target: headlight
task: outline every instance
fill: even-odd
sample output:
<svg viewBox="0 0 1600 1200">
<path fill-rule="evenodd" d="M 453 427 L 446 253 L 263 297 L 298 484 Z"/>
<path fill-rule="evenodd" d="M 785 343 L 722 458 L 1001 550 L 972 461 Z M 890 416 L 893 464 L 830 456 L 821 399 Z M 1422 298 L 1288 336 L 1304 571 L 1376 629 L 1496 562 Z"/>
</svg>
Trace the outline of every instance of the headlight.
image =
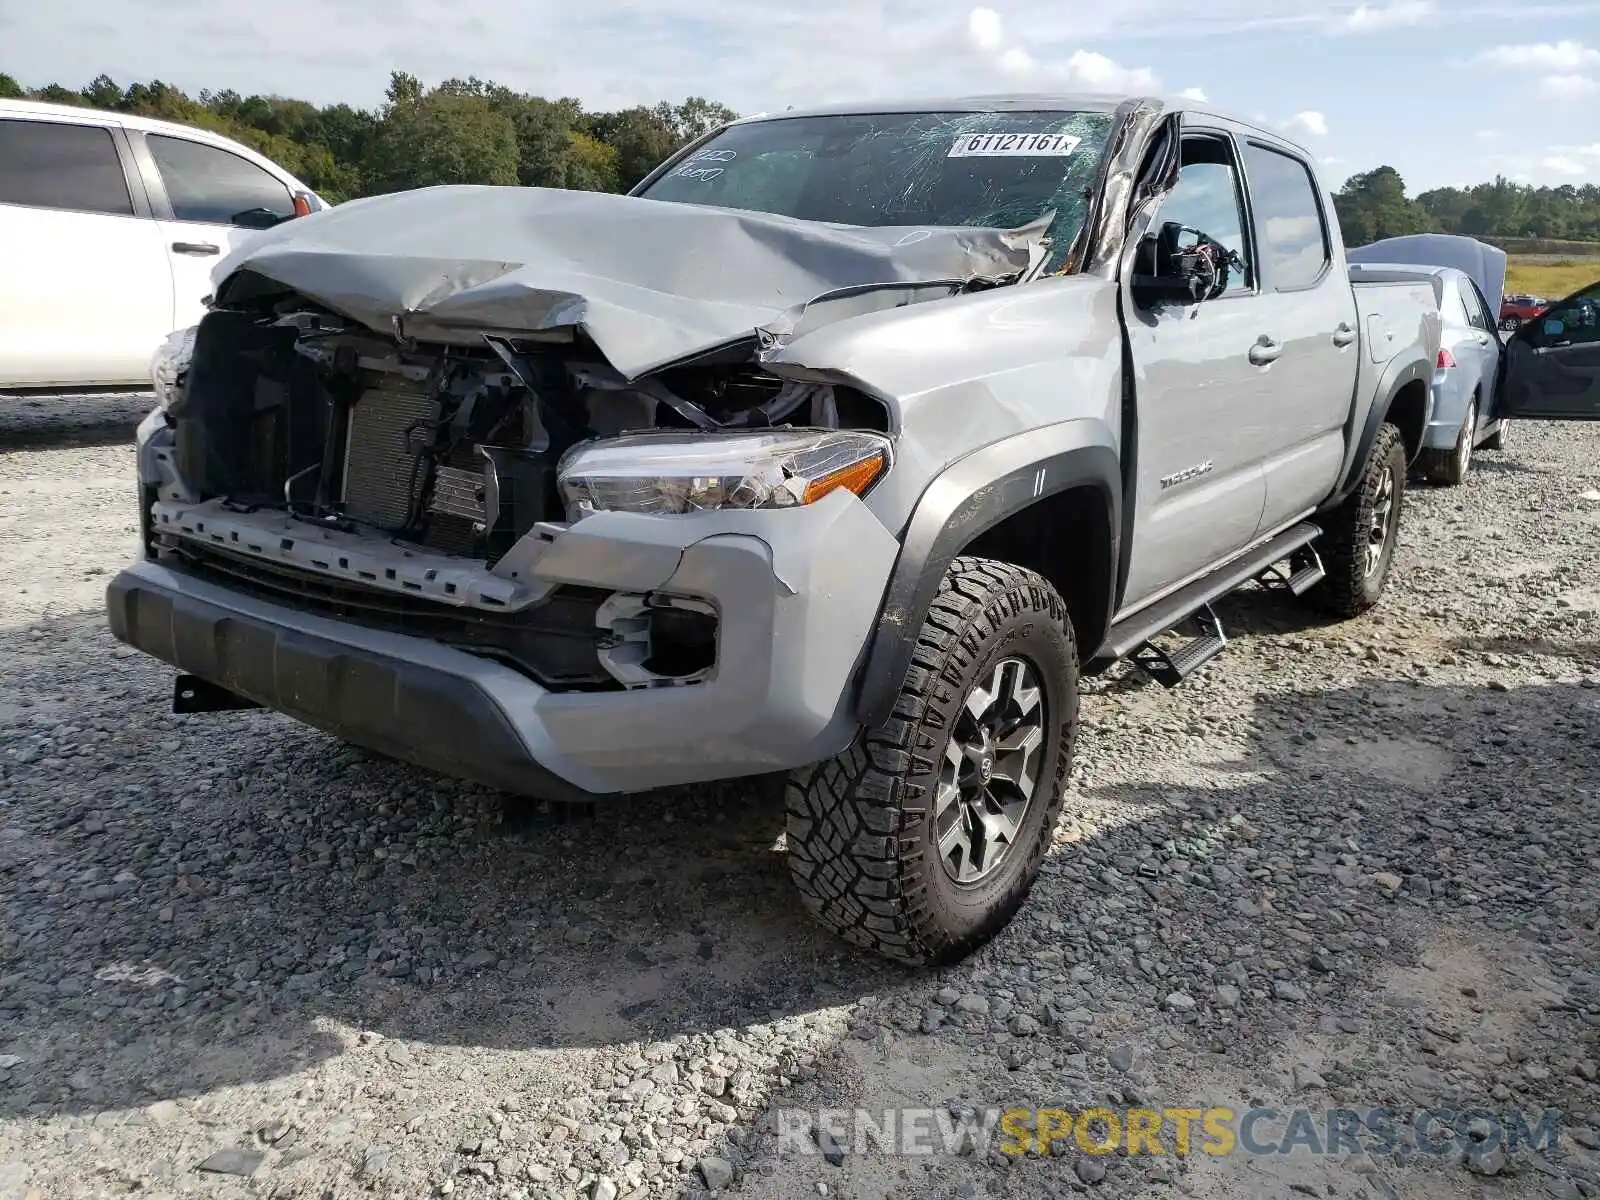
<svg viewBox="0 0 1600 1200">
<path fill-rule="evenodd" d="M 158 403 L 163 409 L 170 408 L 172 402 L 180 392 L 192 360 L 197 326 L 193 326 L 171 333 L 154 354 L 151 365 L 152 386 Z"/>
<path fill-rule="evenodd" d="M 752 433 L 704 434 L 657 432 L 627 435 L 579 444 L 565 454 L 558 468 L 559 485 L 571 518 L 598 511 L 674 514 L 723 509 L 787 508 L 811 503 L 841 487 L 861 495 L 884 473 L 890 463 L 891 442 L 880 434 L 858 431 L 787 430 Z"/>
</svg>

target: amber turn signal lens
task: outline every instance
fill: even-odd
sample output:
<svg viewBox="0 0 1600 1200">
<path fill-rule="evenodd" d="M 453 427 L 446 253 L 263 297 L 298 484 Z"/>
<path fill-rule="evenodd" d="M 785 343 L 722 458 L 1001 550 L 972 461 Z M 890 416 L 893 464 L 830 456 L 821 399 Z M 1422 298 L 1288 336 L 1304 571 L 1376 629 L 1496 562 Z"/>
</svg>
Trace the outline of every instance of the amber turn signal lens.
<svg viewBox="0 0 1600 1200">
<path fill-rule="evenodd" d="M 812 504 L 835 489 L 843 487 L 859 495 L 881 474 L 886 463 L 884 454 L 877 454 L 866 459 L 808 483 L 803 494 L 803 504 Z"/>
</svg>

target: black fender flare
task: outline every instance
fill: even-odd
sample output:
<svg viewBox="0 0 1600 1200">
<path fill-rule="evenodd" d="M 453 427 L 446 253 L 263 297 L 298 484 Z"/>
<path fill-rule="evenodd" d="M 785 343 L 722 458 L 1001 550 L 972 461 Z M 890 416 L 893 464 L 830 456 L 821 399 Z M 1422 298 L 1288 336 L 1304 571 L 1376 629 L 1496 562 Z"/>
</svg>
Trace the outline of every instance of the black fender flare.
<svg viewBox="0 0 1600 1200">
<path fill-rule="evenodd" d="M 1318 511 L 1323 512 L 1338 506 L 1351 494 L 1364 476 L 1368 456 L 1379 429 L 1386 421 L 1393 402 L 1401 390 L 1410 384 L 1421 381 L 1428 392 L 1428 403 L 1431 409 L 1431 386 L 1434 364 L 1425 358 L 1396 358 L 1386 368 L 1374 390 L 1375 400 L 1368 410 L 1356 443 L 1355 452 L 1347 464 L 1338 488 Z M 1424 416 L 1425 427 L 1431 411 Z"/>
<path fill-rule="evenodd" d="M 916 639 L 944 575 L 961 548 L 1002 521 L 1052 495 L 1086 485 L 1101 491 L 1109 518 L 1112 565 L 1106 604 L 1108 624 L 1120 561 L 1122 482 L 1120 462 L 1111 428 L 1100 420 L 1079 420 L 1018 434 L 980 449 L 950 465 L 926 486 L 909 518 L 859 678 L 856 708 L 860 724 L 872 727 L 888 717 L 911 664 Z"/>
</svg>

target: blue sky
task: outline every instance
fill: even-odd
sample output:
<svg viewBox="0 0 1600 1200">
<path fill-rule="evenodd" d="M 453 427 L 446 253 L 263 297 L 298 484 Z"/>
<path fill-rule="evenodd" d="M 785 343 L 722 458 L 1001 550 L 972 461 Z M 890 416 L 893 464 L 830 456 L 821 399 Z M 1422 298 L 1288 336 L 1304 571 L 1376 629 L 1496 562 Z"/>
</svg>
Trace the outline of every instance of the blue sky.
<svg viewBox="0 0 1600 1200">
<path fill-rule="evenodd" d="M 595 109 L 702 93 L 746 112 L 891 94 L 943 94 L 1020 90 L 1197 90 L 1216 105 L 1291 131 L 1322 158 L 1334 187 L 1352 172 L 1388 162 L 1402 172 L 1412 190 L 1507 176 L 1544 184 L 1600 182 L 1600 0 L 1384 0 L 1366 5 L 1283 0 L 1106 0 L 1096 5 L 1052 0 L 811 0 L 788 4 L 743 0 L 328 0 L 288 7 L 238 0 L 52 0 L 0 9 L 0 68 L 33 85 L 54 81 L 80 85 L 104 70 L 120 82 L 158 77 L 190 90 L 227 87 L 368 106 L 379 104 L 390 69 L 406 69 L 429 82 L 468 73 L 546 95 L 574 95 Z"/>
</svg>

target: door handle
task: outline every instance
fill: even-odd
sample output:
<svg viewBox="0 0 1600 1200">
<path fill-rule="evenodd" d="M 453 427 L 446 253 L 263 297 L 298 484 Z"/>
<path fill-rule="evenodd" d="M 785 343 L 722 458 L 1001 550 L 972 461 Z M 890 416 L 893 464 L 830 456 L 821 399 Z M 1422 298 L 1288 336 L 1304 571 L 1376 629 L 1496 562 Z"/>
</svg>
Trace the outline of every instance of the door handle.
<svg viewBox="0 0 1600 1200">
<path fill-rule="evenodd" d="M 172 251 L 176 253 L 195 256 L 210 256 L 220 254 L 221 250 L 217 244 L 208 243 L 174 242 L 171 246 Z"/>
<path fill-rule="evenodd" d="M 1356 340 L 1357 332 L 1355 328 L 1347 323 L 1341 323 L 1332 334 L 1332 342 L 1339 347 L 1344 347 L 1350 345 Z"/>
<path fill-rule="evenodd" d="M 1273 362 L 1281 355 L 1283 348 L 1282 343 L 1275 341 L 1268 335 L 1262 334 L 1254 346 L 1250 348 L 1248 356 L 1251 363 L 1260 366 L 1264 366 Z"/>
</svg>

